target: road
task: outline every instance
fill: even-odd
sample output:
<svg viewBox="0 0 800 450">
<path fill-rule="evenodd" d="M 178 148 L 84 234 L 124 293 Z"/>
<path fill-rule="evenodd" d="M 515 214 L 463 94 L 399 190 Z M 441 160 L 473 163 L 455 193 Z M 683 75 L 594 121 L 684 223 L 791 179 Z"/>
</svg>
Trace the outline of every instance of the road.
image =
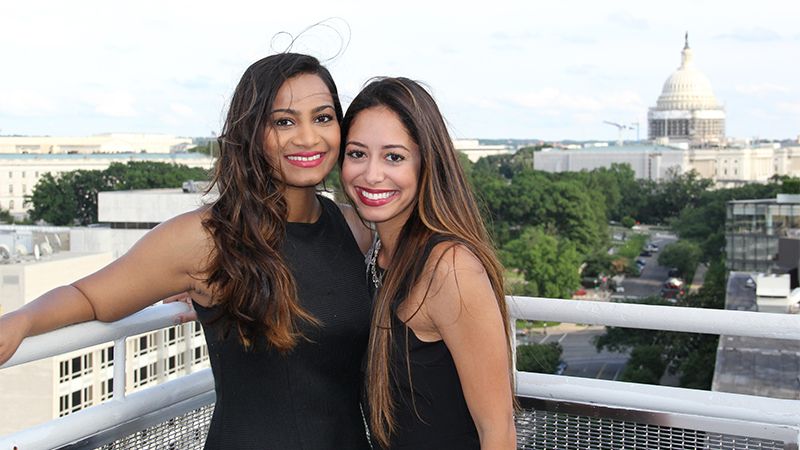
<svg viewBox="0 0 800 450">
<path fill-rule="evenodd" d="M 650 296 L 659 296 L 661 288 L 668 275 L 669 268 L 657 265 L 658 253 L 653 253 L 651 257 L 639 256 L 647 263 L 638 278 L 628 277 L 621 283 L 625 290 L 623 296 L 627 297 L 642 298 Z M 676 242 L 678 238 L 673 235 L 662 233 L 656 233 L 650 241 L 659 246 L 659 249 L 663 249 L 666 245 Z"/>
<path fill-rule="evenodd" d="M 594 337 L 604 334 L 604 327 L 595 326 L 572 331 L 558 332 L 547 334 L 533 334 L 527 337 L 518 337 L 518 344 L 531 343 L 541 343 L 558 342 L 563 348 L 562 359 L 567 365 L 564 375 L 588 378 L 595 378 L 609 380 L 616 380 L 624 368 L 628 358 L 628 354 L 604 351 L 598 354 L 593 342 Z"/>
</svg>

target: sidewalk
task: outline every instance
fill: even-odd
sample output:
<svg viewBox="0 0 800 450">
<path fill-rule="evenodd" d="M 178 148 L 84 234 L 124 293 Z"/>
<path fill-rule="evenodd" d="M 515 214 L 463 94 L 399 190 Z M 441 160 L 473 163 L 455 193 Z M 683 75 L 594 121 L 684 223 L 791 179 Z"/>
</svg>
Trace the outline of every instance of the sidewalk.
<svg viewBox="0 0 800 450">
<path fill-rule="evenodd" d="M 689 293 L 692 294 L 696 293 L 703 285 L 706 272 L 707 272 L 708 268 L 704 263 L 699 263 L 697 267 L 696 271 L 694 275 L 692 283 L 689 288 Z"/>
<path fill-rule="evenodd" d="M 531 328 L 524 329 L 528 335 L 535 334 L 541 335 L 560 334 L 580 331 L 595 330 L 602 330 L 606 327 L 603 325 L 587 325 L 579 324 L 561 323 L 560 325 L 554 326 Z"/>
</svg>

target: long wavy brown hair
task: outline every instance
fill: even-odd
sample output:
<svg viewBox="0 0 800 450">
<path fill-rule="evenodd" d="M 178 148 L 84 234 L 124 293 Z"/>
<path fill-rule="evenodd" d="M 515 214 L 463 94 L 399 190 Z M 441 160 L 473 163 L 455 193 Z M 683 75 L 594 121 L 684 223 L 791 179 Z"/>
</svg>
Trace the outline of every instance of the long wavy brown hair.
<svg viewBox="0 0 800 450">
<path fill-rule="evenodd" d="M 442 235 L 452 245 L 462 245 L 473 253 L 483 265 L 490 281 L 498 307 L 504 319 L 508 345 L 509 377 L 513 393 L 513 376 L 511 370 L 511 352 L 507 309 L 505 301 L 502 267 L 497 258 L 471 189 L 463 172 L 443 118 L 432 96 L 418 83 L 406 78 L 377 78 L 370 82 L 352 101 L 342 122 L 343 146 L 351 125 L 360 112 L 373 107 L 385 107 L 396 113 L 419 148 L 421 158 L 418 199 L 398 238 L 399 243 L 374 304 L 367 364 L 367 392 L 370 408 L 370 426 L 372 434 L 381 446 L 387 447 L 396 428 L 394 414 L 395 400 L 392 396 L 391 379 L 393 375 L 390 362 L 392 357 L 392 317 L 397 305 L 407 298 L 421 279 L 426 262 L 418 256 L 434 234 Z M 410 378 L 410 364 L 407 359 L 406 372 Z M 343 150 L 340 154 L 340 164 L 343 159 Z"/>
<path fill-rule="evenodd" d="M 272 164 L 264 147 L 265 133 L 270 125 L 268 120 L 278 91 L 286 80 L 302 74 L 317 74 L 330 90 L 337 118 L 341 122 L 342 111 L 336 86 L 328 70 L 315 57 L 294 53 L 282 53 L 266 57 L 252 64 L 244 73 L 233 94 L 222 132 L 218 139 L 220 153 L 215 168 L 212 185 L 218 189 L 219 195 L 212 205 L 203 225 L 213 238 L 216 248 L 209 260 L 206 281 L 214 292 L 214 300 L 221 310 L 218 318 L 225 317 L 236 330 L 243 345 L 249 348 L 256 337 L 265 336 L 270 347 L 282 352 L 290 351 L 302 335 L 298 327 L 300 321 L 317 323 L 316 319 L 299 305 L 295 280 L 282 254 L 282 245 L 286 236 L 287 207 L 279 169 Z"/>
</svg>

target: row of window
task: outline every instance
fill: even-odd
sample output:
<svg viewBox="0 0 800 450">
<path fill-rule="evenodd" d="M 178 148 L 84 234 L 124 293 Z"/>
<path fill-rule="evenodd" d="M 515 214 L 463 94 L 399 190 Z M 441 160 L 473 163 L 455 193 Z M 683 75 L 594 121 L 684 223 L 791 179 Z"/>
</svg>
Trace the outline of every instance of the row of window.
<svg viewBox="0 0 800 450">
<path fill-rule="evenodd" d="M 27 185 L 25 184 L 21 184 L 22 194 L 27 194 L 28 192 Z M 8 187 L 8 193 L 10 194 L 14 194 L 14 186 L 13 184 L 9 184 Z"/>
<path fill-rule="evenodd" d="M 15 171 L 8 171 L 8 178 L 10 179 L 14 178 Z M 26 171 L 22 171 L 17 173 L 21 174 L 21 178 L 26 178 Z M 34 178 L 39 178 L 40 174 L 40 172 L 35 170 L 34 174 Z"/>
<path fill-rule="evenodd" d="M 104 348 L 59 362 L 59 383 L 76 383 L 72 380 L 85 376 L 96 376 L 96 371 L 114 367 L 114 345 L 109 345 Z M 63 416 L 103 401 L 112 398 L 114 386 L 113 378 L 108 378 L 96 385 L 80 387 L 75 391 L 59 396 L 59 416 Z M 131 339 L 134 359 L 158 350 L 156 343 L 157 333 L 162 333 L 164 347 L 176 346 L 188 335 L 194 338 L 202 338 L 202 326 L 193 322 L 184 333 L 184 327 L 179 325 Z M 159 381 L 159 362 L 155 360 L 133 370 L 132 387 L 135 389 Z M 160 363 L 164 375 L 172 375 L 187 370 L 186 352 L 177 352 L 176 354 L 161 357 Z M 194 367 L 208 362 L 208 350 L 204 344 L 193 348 L 188 357 Z M 100 391 L 98 399 L 93 398 L 97 387 Z"/>
</svg>

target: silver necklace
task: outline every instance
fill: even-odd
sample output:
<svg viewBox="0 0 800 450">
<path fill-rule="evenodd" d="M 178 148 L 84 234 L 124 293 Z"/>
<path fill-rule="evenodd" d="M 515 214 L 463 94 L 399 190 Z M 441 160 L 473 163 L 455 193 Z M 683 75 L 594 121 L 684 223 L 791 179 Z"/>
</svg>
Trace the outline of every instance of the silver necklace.
<svg viewBox="0 0 800 450">
<path fill-rule="evenodd" d="M 377 267 L 377 257 L 381 247 L 381 241 L 377 239 L 372 249 L 369 264 L 369 268 L 373 284 L 377 290 L 381 288 L 382 284 L 383 273 L 378 274 Z"/>
</svg>

